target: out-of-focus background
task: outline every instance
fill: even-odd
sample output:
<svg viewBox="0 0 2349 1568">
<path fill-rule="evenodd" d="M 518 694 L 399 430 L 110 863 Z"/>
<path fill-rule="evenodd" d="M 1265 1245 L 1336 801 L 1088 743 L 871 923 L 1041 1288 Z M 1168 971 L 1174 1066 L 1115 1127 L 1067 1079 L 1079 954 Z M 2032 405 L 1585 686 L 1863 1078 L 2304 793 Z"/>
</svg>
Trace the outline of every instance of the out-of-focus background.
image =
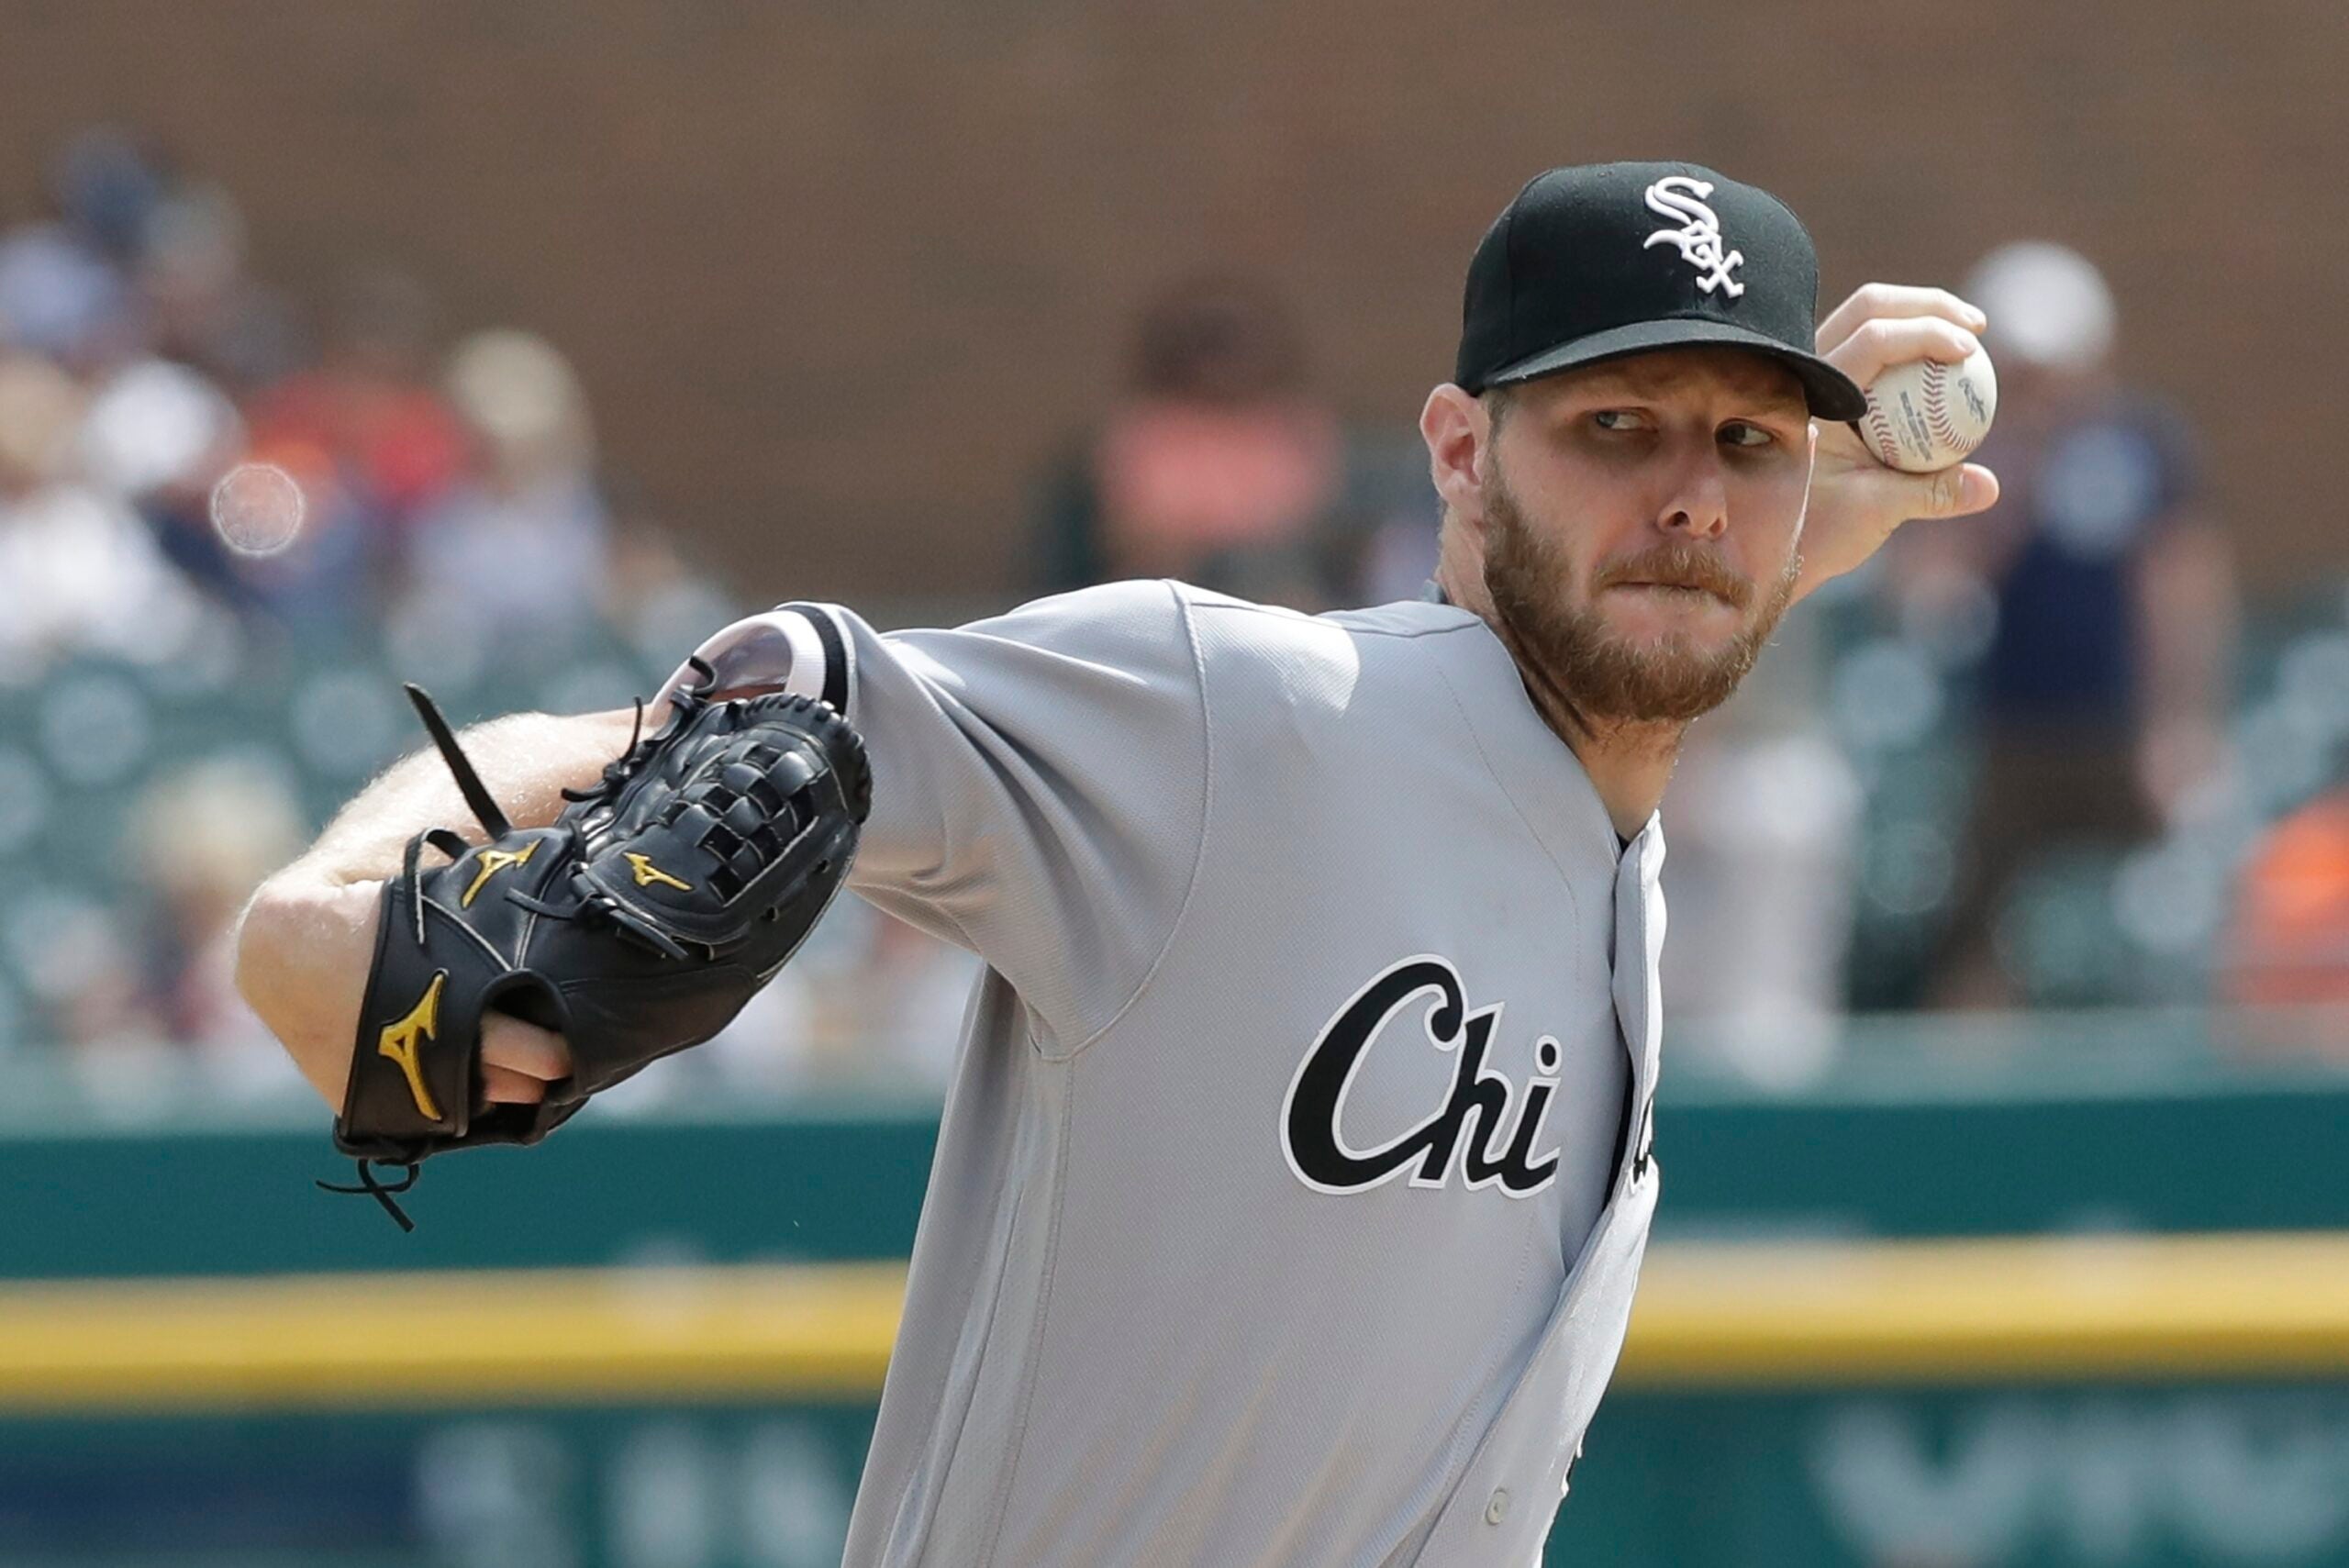
<svg viewBox="0 0 2349 1568">
<path fill-rule="evenodd" d="M 1875 277 L 1958 287 L 1988 310 L 2002 385 L 1995 516 L 1907 529 L 1872 567 L 1797 610 L 1744 694 L 1698 727 L 1672 792 L 1664 1214 L 1631 1350 L 1553 1539 L 1554 1562 L 1872 1565 L 2349 1563 L 2349 569 L 2332 429 L 2344 384 L 2349 12 L 2160 4 L 1563 7 L 1519 3 L 772 6 L 519 0 L 438 7 L 0 4 L 0 1563 L 783 1568 L 837 1562 L 972 962 L 849 901 L 729 1035 L 617 1092 L 547 1147 L 436 1163 L 411 1238 L 307 1183 L 334 1173 L 319 1107 L 228 987 L 225 941 L 240 900 L 382 764 L 418 742 L 395 682 L 420 680 L 460 718 L 624 704 L 732 617 L 785 596 L 843 599 L 884 625 L 963 619 L 1104 577 L 1166 573 L 1308 609 L 1412 595 L 1431 564 L 1435 511 L 1412 421 L 1450 362 L 1463 267 L 1484 224 L 1540 168 L 1618 156 L 1707 161 L 1787 197 L 1820 241 L 1824 306 Z"/>
</svg>

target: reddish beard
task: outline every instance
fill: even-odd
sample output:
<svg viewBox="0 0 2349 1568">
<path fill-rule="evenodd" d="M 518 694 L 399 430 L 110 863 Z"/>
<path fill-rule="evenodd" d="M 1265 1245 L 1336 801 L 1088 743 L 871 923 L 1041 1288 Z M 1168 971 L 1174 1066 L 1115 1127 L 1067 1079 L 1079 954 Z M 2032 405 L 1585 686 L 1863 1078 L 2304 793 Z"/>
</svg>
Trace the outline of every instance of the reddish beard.
<svg viewBox="0 0 2349 1568">
<path fill-rule="evenodd" d="M 1649 647 L 1628 644 L 1610 629 L 1595 599 L 1609 586 L 1631 581 L 1701 587 L 1742 610 L 1754 601 L 1755 585 L 1730 573 L 1716 555 L 1684 540 L 1670 540 L 1600 573 L 1585 603 L 1573 602 L 1571 566 L 1560 550 L 1529 525 L 1496 467 L 1483 487 L 1486 525 L 1485 580 L 1504 637 L 1520 663 L 1576 725 L 1586 730 L 1634 723 L 1688 722 L 1720 706 L 1738 688 L 1791 600 L 1802 562 L 1795 554 L 1764 597 L 1760 611 L 1725 647 L 1699 650 L 1681 630 L 1669 631 Z"/>
</svg>

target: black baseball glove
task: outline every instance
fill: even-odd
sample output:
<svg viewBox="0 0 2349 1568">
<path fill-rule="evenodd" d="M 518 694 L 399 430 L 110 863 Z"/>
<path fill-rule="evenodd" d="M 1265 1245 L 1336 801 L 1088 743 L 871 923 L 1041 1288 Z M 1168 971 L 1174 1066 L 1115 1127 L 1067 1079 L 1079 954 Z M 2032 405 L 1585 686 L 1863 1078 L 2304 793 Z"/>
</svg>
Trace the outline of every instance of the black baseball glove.
<svg viewBox="0 0 2349 1568">
<path fill-rule="evenodd" d="M 660 1058 L 710 1039 L 795 952 L 844 881 L 871 799 L 867 759 L 855 731 L 821 702 L 789 695 L 710 701 L 710 670 L 696 661 L 696 680 L 672 697 L 672 714 L 655 734 L 637 733 L 592 789 L 563 792 L 569 805 L 548 828 L 511 828 L 425 693 L 406 688 L 489 841 L 473 847 L 443 828 L 417 835 L 384 892 L 344 1108 L 333 1127 L 337 1146 L 358 1161 L 361 1185 L 328 1190 L 373 1194 L 406 1229 L 414 1227 L 390 1195 L 413 1186 L 420 1161 L 441 1151 L 492 1143 L 534 1144 L 577 1112 L 590 1097 Z M 481 1099 L 481 1026 L 494 1009 L 564 1035 L 573 1068 L 537 1105 L 486 1104 Z M 376 1168 L 405 1167 L 404 1178 L 385 1184 Z M 423 865 L 428 848 L 447 855 L 447 864 Z"/>
</svg>

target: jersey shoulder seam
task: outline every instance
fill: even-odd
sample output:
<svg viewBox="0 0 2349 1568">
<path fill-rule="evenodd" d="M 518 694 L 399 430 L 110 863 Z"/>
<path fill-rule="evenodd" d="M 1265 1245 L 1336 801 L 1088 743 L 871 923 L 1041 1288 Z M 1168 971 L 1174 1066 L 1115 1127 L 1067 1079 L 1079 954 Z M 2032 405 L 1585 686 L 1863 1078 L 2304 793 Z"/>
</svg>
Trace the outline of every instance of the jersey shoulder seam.
<svg viewBox="0 0 2349 1568">
<path fill-rule="evenodd" d="M 1472 615 L 1461 621 L 1443 625 L 1409 628 L 1374 627 L 1327 620 L 1318 617 L 1300 617 L 1297 613 L 1240 600 L 1221 598 L 1193 602 L 1178 593 L 1186 605 L 1198 611 L 1224 611 L 1245 614 L 1286 622 L 1298 618 L 1309 625 L 1328 625 L 1349 635 L 1408 639 L 1450 634 L 1481 628 L 1485 623 Z"/>
<path fill-rule="evenodd" d="M 1159 949 L 1128 996 L 1101 1025 L 1062 1052 L 1048 1052 L 1031 1037 L 1031 1045 L 1045 1061 L 1069 1062 L 1117 1027 L 1155 980 L 1174 949 L 1198 891 L 1212 827 L 1215 778 L 1214 727 L 1203 645 L 1196 622 L 1193 604 L 1173 580 L 1161 579 L 1174 604 L 1188 647 L 1198 695 L 1202 741 L 1201 792 L 1197 841 L 1183 895 Z"/>
</svg>

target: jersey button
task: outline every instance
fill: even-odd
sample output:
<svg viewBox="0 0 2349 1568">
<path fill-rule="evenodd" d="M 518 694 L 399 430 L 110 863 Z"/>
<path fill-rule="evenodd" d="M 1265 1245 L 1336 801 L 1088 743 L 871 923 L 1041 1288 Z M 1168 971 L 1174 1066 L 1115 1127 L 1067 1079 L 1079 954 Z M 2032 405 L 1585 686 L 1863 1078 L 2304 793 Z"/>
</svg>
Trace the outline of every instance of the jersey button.
<svg viewBox="0 0 2349 1568">
<path fill-rule="evenodd" d="M 1487 1524 L 1497 1526 L 1502 1523 L 1508 1515 L 1510 1500 L 1508 1492 L 1504 1488 L 1493 1491 L 1484 1516 Z"/>
</svg>

